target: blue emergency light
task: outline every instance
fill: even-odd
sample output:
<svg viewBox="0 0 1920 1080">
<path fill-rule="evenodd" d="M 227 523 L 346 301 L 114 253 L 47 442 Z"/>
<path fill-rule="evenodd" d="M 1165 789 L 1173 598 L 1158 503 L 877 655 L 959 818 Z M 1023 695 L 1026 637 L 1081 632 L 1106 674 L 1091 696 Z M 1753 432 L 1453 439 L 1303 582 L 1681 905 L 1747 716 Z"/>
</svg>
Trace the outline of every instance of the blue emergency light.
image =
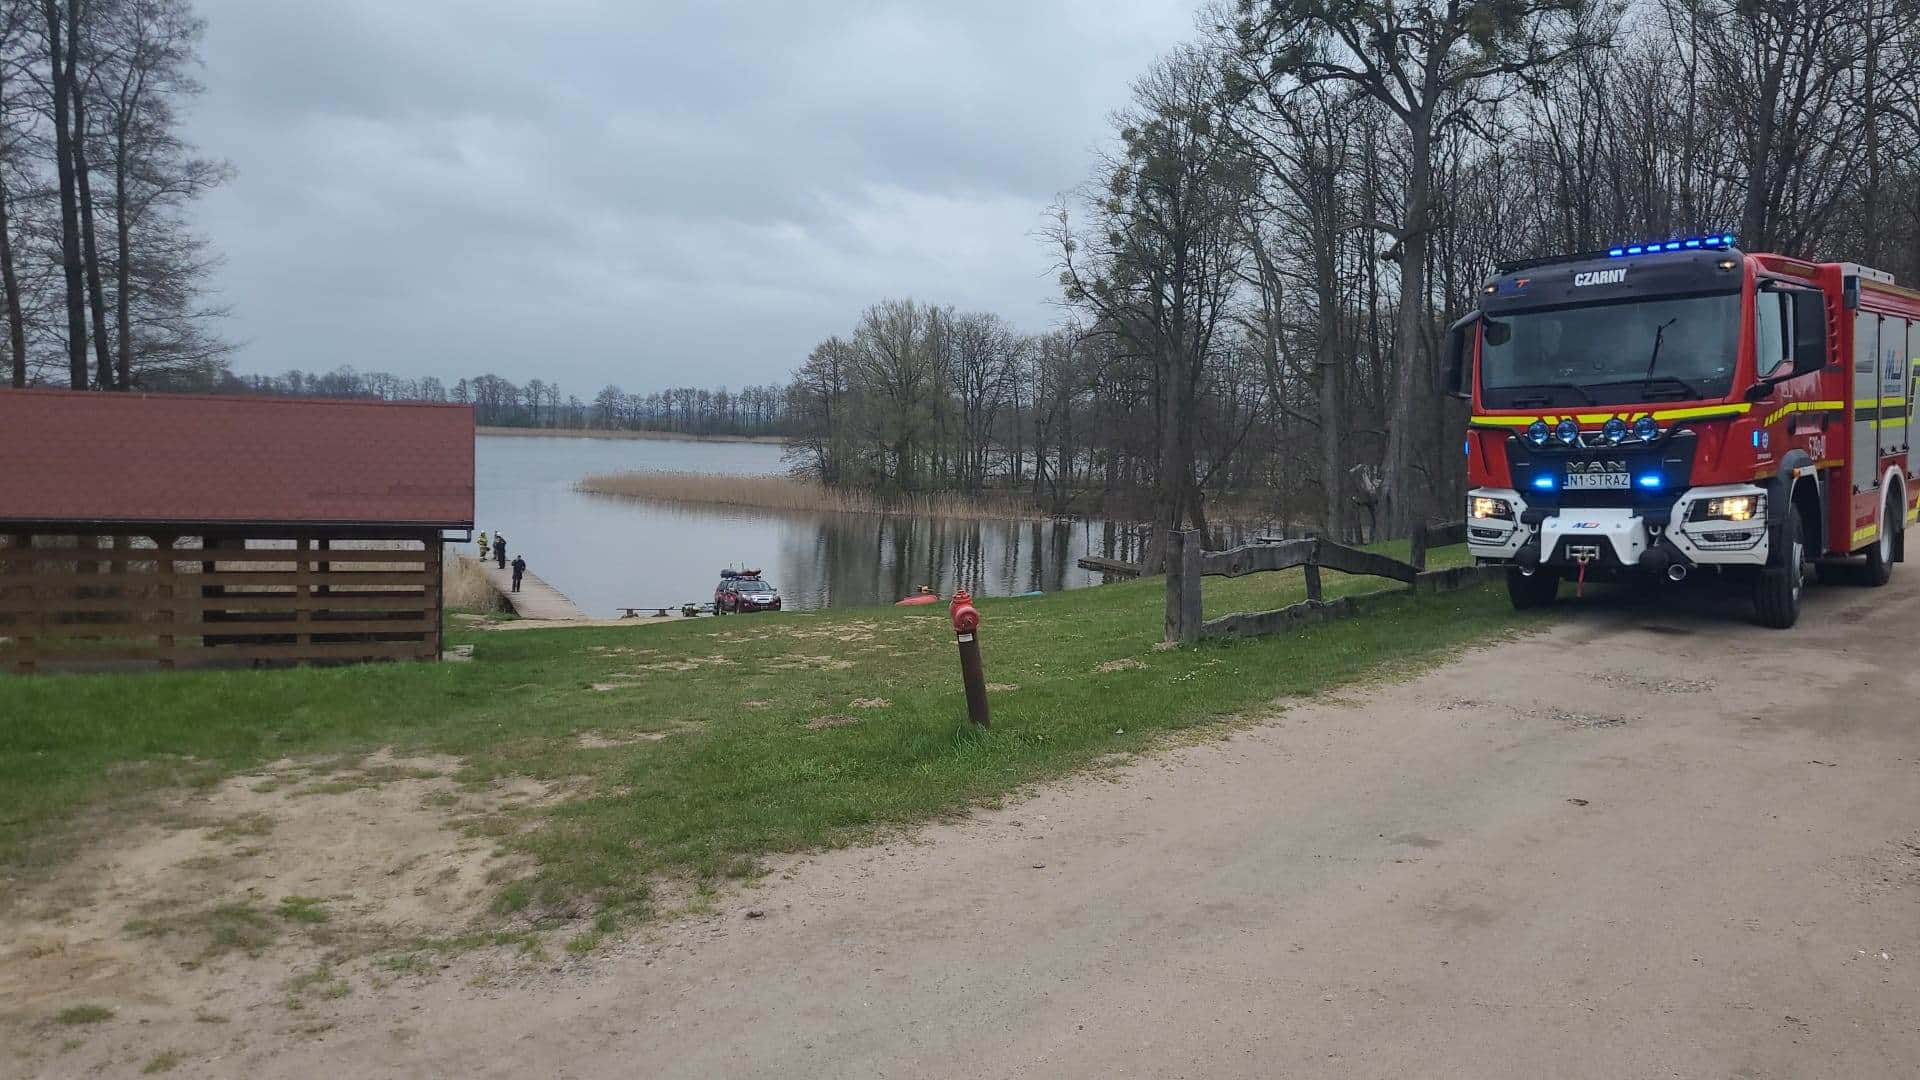
<svg viewBox="0 0 1920 1080">
<path fill-rule="evenodd" d="M 1714 250 L 1734 247 L 1735 235 L 1727 233 L 1648 242 L 1611 247 L 1607 251 L 1607 256 L 1615 258 L 1668 251 L 1707 249 Z"/>
</svg>

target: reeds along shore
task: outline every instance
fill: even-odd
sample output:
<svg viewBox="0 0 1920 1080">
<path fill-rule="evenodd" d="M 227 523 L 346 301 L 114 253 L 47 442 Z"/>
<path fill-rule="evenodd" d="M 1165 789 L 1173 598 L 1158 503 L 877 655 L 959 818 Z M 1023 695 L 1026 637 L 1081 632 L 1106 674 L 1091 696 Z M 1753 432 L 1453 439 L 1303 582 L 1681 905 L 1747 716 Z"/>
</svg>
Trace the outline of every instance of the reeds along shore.
<svg viewBox="0 0 1920 1080">
<path fill-rule="evenodd" d="M 481 561 L 449 550 L 443 565 L 443 600 L 447 611 L 484 612 L 498 610 L 501 605 L 501 597 L 486 576 Z"/>
<path fill-rule="evenodd" d="M 788 511 L 904 515 L 933 517 L 1020 520 L 1047 520 L 1052 516 L 1031 505 L 1022 494 L 993 494 L 972 496 L 955 493 L 927 493 L 884 498 L 874 493 L 831 488 L 814 481 L 779 475 L 732 475 L 661 471 L 587 475 L 578 485 L 579 490 L 665 502 L 738 506 Z"/>
</svg>

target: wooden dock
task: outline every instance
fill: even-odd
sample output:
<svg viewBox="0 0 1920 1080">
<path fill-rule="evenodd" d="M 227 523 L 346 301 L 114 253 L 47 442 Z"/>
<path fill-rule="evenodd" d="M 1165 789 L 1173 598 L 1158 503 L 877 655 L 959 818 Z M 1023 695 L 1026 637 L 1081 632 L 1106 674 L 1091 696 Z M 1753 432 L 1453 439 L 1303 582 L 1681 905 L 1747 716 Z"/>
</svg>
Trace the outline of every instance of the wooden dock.
<svg viewBox="0 0 1920 1080">
<path fill-rule="evenodd" d="M 516 593 L 512 591 L 512 574 L 511 561 L 506 569 L 500 569 L 492 559 L 482 561 L 482 566 L 488 579 L 519 616 L 526 619 L 546 621 L 590 621 L 590 617 L 570 599 L 542 579 L 530 569 L 523 576 L 521 590 Z"/>
<path fill-rule="evenodd" d="M 1138 564 L 1100 556 L 1089 555 L 1077 558 L 1077 565 L 1081 568 L 1117 576 L 1137 577 L 1143 575 L 1143 568 Z"/>
</svg>

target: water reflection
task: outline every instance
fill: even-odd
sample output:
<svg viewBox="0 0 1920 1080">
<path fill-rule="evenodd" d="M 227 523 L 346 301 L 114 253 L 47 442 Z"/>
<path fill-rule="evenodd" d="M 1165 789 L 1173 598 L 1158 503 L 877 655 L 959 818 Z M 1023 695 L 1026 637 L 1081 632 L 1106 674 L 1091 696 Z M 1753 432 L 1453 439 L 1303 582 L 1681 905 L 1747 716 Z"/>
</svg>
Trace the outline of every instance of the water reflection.
<svg viewBox="0 0 1920 1080">
<path fill-rule="evenodd" d="M 1141 529 L 1108 521 L 982 521 L 774 512 L 722 507 L 676 506 L 574 491 L 573 484 L 592 472 L 656 469 L 775 474 L 783 469 L 778 445 L 482 436 L 476 446 L 478 528 L 504 531 L 514 551 L 525 555 L 531 568 L 595 616 L 614 616 L 620 606 L 709 601 L 722 566 L 759 566 L 782 591 L 790 609 L 889 603 L 927 584 L 946 596 L 961 586 L 986 597 L 1066 589 L 1098 583 L 1103 576 L 1075 565 L 1087 553 L 1135 562 L 1141 555 Z"/>
</svg>

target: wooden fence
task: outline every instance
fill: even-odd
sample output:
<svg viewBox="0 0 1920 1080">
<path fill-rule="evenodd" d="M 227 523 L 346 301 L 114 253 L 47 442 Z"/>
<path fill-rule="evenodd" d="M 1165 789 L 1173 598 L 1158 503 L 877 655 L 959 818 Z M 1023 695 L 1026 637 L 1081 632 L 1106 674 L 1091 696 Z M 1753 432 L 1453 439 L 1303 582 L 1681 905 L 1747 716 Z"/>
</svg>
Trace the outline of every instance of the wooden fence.
<svg viewBox="0 0 1920 1080">
<path fill-rule="evenodd" d="M 1171 531 L 1168 546 L 1165 639 L 1170 642 L 1194 642 L 1205 638 L 1261 635 L 1286 630 L 1311 622 L 1356 614 L 1396 592 L 1382 592 L 1323 600 L 1322 567 L 1350 574 L 1378 576 L 1405 583 L 1414 592 L 1433 593 L 1470 586 L 1492 577 L 1490 568 L 1469 565 L 1428 572 L 1425 565 L 1428 548 L 1465 543 L 1465 523 L 1416 528 L 1409 562 L 1315 538 L 1253 544 L 1216 552 L 1205 552 L 1198 530 Z M 1207 576 L 1234 577 L 1303 567 L 1307 599 L 1283 609 L 1252 613 L 1235 613 L 1208 620 L 1203 619 L 1202 579 Z"/>
<path fill-rule="evenodd" d="M 407 538 L 345 540 L 323 535 L 184 536 L 119 530 L 77 535 L 17 534 L 0 537 L 0 668 L 26 673 L 49 667 L 85 670 L 145 663 L 164 668 L 251 663 L 437 658 L 441 643 L 441 542 L 436 533 Z"/>
</svg>

